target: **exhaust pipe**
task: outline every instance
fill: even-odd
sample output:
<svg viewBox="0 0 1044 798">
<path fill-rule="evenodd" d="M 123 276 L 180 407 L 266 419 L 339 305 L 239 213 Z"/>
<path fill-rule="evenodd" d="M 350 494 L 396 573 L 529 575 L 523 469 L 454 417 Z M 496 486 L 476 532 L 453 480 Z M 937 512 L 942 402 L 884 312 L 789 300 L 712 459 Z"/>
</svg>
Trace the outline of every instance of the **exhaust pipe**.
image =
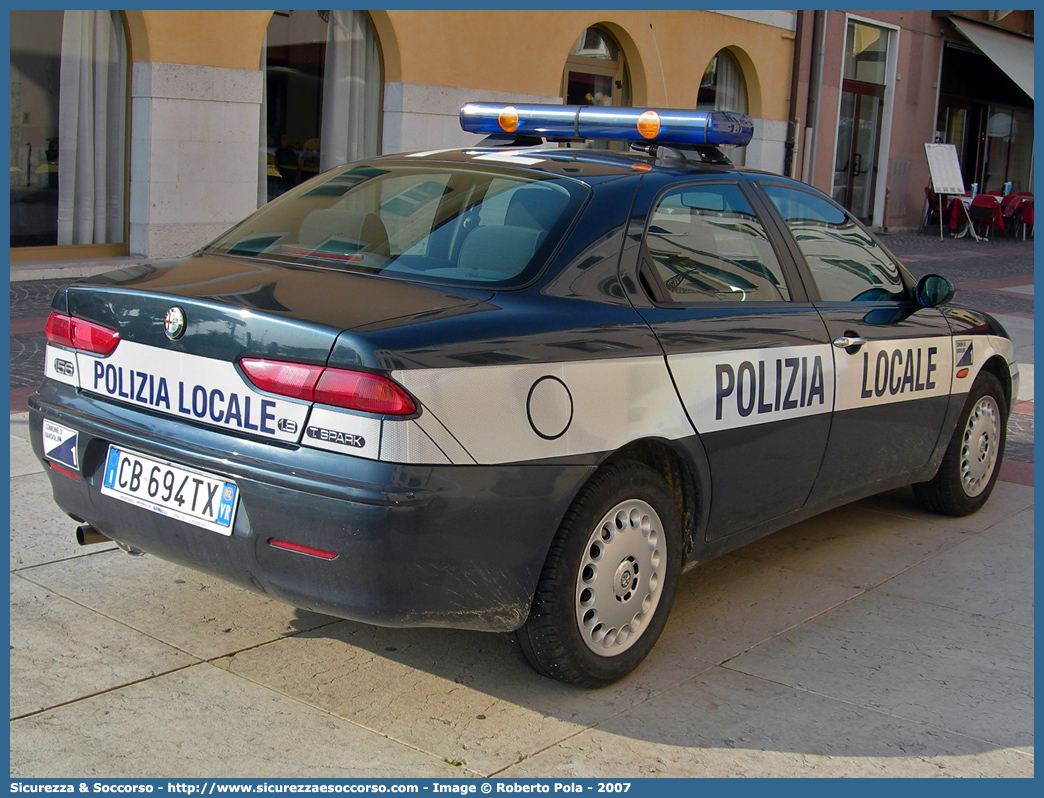
<svg viewBox="0 0 1044 798">
<path fill-rule="evenodd" d="M 111 541 L 108 537 L 89 524 L 85 524 L 77 527 L 76 532 L 76 540 L 79 545 L 83 546 L 107 542 Z"/>
<path fill-rule="evenodd" d="M 134 547 L 121 542 L 112 540 L 107 536 L 89 524 L 80 525 L 76 530 L 76 539 L 79 545 L 82 546 L 110 542 L 114 543 L 117 547 L 132 556 L 138 556 L 144 554 L 143 551 Z"/>
</svg>

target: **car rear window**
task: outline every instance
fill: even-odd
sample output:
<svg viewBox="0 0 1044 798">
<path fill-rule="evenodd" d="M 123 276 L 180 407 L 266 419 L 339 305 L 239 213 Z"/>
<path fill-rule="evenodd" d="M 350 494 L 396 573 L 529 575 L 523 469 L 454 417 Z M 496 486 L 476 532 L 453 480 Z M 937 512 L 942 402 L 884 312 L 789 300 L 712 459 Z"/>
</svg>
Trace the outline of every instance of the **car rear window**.
<svg viewBox="0 0 1044 798">
<path fill-rule="evenodd" d="M 568 178 L 514 173 L 506 169 L 378 164 L 338 169 L 275 200 L 209 245 L 207 252 L 362 272 L 427 282 L 507 287 L 525 283 L 541 270 L 570 226 L 590 189 Z"/>
</svg>

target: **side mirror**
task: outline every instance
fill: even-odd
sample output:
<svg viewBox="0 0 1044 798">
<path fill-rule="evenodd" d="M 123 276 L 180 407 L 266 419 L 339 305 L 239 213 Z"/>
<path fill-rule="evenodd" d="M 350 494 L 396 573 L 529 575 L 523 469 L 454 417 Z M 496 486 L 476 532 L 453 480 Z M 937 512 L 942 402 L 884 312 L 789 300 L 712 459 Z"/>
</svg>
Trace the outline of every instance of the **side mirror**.
<svg viewBox="0 0 1044 798">
<path fill-rule="evenodd" d="M 955 291 L 953 284 L 946 278 L 939 275 L 927 275 L 920 280 L 915 290 L 915 297 L 917 302 L 921 307 L 930 308 L 946 304 L 953 298 Z"/>
</svg>

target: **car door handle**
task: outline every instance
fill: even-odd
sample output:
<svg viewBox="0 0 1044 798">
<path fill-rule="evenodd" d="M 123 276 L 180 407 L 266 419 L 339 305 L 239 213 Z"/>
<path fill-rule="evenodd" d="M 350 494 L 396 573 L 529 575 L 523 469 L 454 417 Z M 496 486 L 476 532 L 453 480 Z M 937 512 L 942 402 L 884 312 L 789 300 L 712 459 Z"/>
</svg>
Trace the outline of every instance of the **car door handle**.
<svg viewBox="0 0 1044 798">
<path fill-rule="evenodd" d="M 842 336 L 834 339 L 832 342 L 835 347 L 845 349 L 862 347 L 868 342 L 865 338 L 857 336 Z"/>
</svg>

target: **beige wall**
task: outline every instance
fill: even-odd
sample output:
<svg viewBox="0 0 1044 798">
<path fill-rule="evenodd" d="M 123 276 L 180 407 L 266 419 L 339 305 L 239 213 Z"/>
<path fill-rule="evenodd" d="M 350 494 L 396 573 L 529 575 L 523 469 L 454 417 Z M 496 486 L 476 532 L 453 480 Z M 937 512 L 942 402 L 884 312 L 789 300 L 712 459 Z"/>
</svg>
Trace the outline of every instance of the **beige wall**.
<svg viewBox="0 0 1044 798">
<path fill-rule="evenodd" d="M 786 120 L 793 35 L 777 27 L 703 11 L 447 11 L 410 10 L 370 12 L 383 49 L 386 82 L 462 87 L 553 96 L 560 96 L 564 62 L 572 44 L 584 29 L 598 23 L 613 32 L 624 50 L 630 70 L 634 103 L 689 108 L 694 106 L 701 76 L 712 56 L 722 47 L 731 46 L 747 72 L 750 114 L 757 118 Z M 132 60 L 256 70 L 270 11 L 185 11 L 126 11 L 132 50 Z"/>
<path fill-rule="evenodd" d="M 631 74 L 633 103 L 688 108 L 694 107 L 701 77 L 712 56 L 722 47 L 733 46 L 747 71 L 751 116 L 781 120 L 786 118 L 793 39 L 779 28 L 701 11 L 577 11 L 387 11 L 402 61 L 397 71 L 387 64 L 388 80 L 451 86 L 471 86 L 536 95 L 560 95 L 564 62 L 573 43 L 586 28 L 598 24 L 614 34 L 625 53 Z"/>
<path fill-rule="evenodd" d="M 384 138 L 389 151 L 451 145 L 462 135 L 456 119 L 461 100 L 525 97 L 537 102 L 552 102 L 561 97 L 563 72 L 571 46 L 586 28 L 598 24 L 612 32 L 623 50 L 629 70 L 632 105 L 694 108 L 703 71 L 717 51 L 728 46 L 746 71 L 749 114 L 762 122 L 748 153 L 747 164 L 780 169 L 794 44 L 792 12 L 731 12 L 739 16 L 701 11 L 412 11 L 370 11 L 380 44 L 384 68 Z M 257 202 L 259 116 L 262 96 L 261 48 L 273 11 L 176 10 L 124 11 L 132 69 L 129 156 L 129 244 L 131 253 L 159 257 L 181 256 L 251 210 Z"/>
<path fill-rule="evenodd" d="M 755 120 L 755 138 L 744 154 L 746 164 L 779 172 L 782 168 L 797 14 L 789 11 L 741 12 L 605 10 L 493 11 L 378 10 L 369 12 L 381 47 L 385 80 L 382 145 L 385 152 L 468 145 L 474 138 L 460 131 L 457 114 L 462 103 L 477 99 L 530 102 L 557 102 L 562 95 L 564 67 L 571 47 L 585 29 L 596 24 L 611 32 L 624 52 L 631 86 L 630 104 L 694 109 L 702 75 L 716 52 L 727 46 L 742 66 L 747 84 L 748 112 Z M 271 11 L 126 11 L 133 62 L 238 70 L 257 70 Z M 315 16 L 311 10 L 297 14 Z"/>
<path fill-rule="evenodd" d="M 125 11 L 128 26 L 132 62 L 151 62 L 239 69 L 258 69 L 261 45 L 272 11 L 153 10 L 149 11 Z"/>
</svg>

